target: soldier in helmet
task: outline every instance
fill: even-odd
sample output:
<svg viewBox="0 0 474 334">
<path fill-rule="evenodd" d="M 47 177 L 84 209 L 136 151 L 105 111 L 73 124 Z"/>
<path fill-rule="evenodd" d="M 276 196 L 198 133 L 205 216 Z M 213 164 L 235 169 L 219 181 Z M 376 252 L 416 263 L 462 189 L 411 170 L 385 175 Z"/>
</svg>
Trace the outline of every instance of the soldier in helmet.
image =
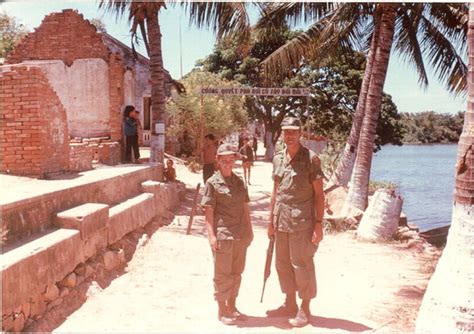
<svg viewBox="0 0 474 334">
<path fill-rule="evenodd" d="M 248 193 L 244 183 L 241 178 L 234 174 L 232 170 L 237 158 L 237 151 L 229 144 L 221 144 L 217 150 L 217 162 L 218 170 L 206 182 L 204 194 L 201 204 L 204 208 L 209 242 L 213 253 L 214 263 L 214 296 L 218 304 L 218 318 L 223 324 L 230 325 L 234 324 L 236 320 L 246 320 L 247 317 L 236 308 L 236 299 L 240 288 L 241 276 L 245 266 L 246 252 L 253 238 L 253 233 L 250 218 L 250 213 L 248 205 L 249 199 Z"/>
<path fill-rule="evenodd" d="M 308 323 L 311 315 L 310 308 L 310 302 L 316 295 L 316 279 L 313 258 L 319 243 L 323 238 L 322 222 L 324 210 L 323 175 L 320 161 L 314 152 L 307 149 L 300 144 L 301 130 L 301 123 L 297 118 L 287 117 L 282 121 L 282 134 L 286 148 L 274 156 L 273 163 L 273 175 L 274 185 L 271 200 L 270 218 L 268 226 L 268 235 L 276 237 L 275 246 L 276 268 L 282 292 L 286 294 L 286 299 L 283 305 L 276 309 L 267 311 L 267 315 L 271 317 L 288 316 L 290 324 L 296 327 L 304 326 Z M 301 300 L 300 306 L 297 305 L 296 292 Z"/>
</svg>

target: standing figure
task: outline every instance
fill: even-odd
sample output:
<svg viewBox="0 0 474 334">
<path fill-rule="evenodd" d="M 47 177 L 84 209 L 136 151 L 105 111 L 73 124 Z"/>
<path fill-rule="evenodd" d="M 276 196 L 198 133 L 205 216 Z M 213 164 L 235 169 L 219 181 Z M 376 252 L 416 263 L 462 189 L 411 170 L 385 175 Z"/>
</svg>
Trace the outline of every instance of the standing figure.
<svg viewBox="0 0 474 334">
<path fill-rule="evenodd" d="M 244 179 L 245 183 L 250 185 L 250 180 L 251 168 L 254 159 L 253 152 L 251 145 L 251 143 L 247 137 L 243 141 L 243 145 L 239 152 L 242 158 L 242 164 L 244 175 Z"/>
<path fill-rule="evenodd" d="M 271 199 L 270 216 L 268 227 L 268 237 L 275 237 L 276 267 L 282 292 L 286 294 L 286 299 L 283 305 L 276 309 L 267 311 L 267 316 L 287 316 L 292 318 L 288 321 L 292 326 L 299 327 L 307 324 L 311 315 L 310 308 L 310 301 L 315 297 L 317 292 L 315 270 L 313 258 L 319 243 L 323 238 L 323 230 L 322 223 L 324 212 L 323 175 L 319 158 L 311 151 L 300 145 L 301 131 L 301 123 L 297 118 L 287 117 L 282 122 L 283 137 L 286 148 L 274 156 L 273 163 L 273 175 L 274 185 Z M 300 308 L 296 300 L 296 291 L 301 300 Z"/>
<path fill-rule="evenodd" d="M 169 182 L 173 182 L 176 181 L 176 171 L 174 167 L 173 168 L 174 163 L 173 160 L 169 159 L 168 159 L 166 163 L 166 167 L 167 166 L 164 171 L 164 175 L 165 181 Z"/>
<path fill-rule="evenodd" d="M 214 297 L 218 304 L 218 319 L 224 324 L 229 325 L 234 324 L 236 320 L 246 320 L 247 316 L 240 312 L 236 307 L 236 299 L 240 288 L 241 278 L 245 265 L 247 248 L 253 239 L 253 233 L 248 205 L 249 195 L 242 180 L 232 172 L 238 154 L 230 144 L 222 144 L 217 151 L 217 172 L 207 180 L 201 204 L 204 208 L 209 242 L 212 250 L 214 262 Z"/>
<path fill-rule="evenodd" d="M 216 169 L 215 167 L 216 163 L 216 155 L 217 147 L 215 138 L 213 134 L 207 134 L 204 138 L 204 144 L 202 150 L 203 172 L 203 179 L 204 183 L 213 175 Z"/>
<path fill-rule="evenodd" d="M 131 105 L 127 105 L 124 110 L 124 124 L 123 129 L 126 139 L 125 162 L 131 162 L 131 152 L 133 147 L 135 162 L 139 164 L 138 160 L 140 157 L 138 141 L 138 131 L 139 121 L 138 116 L 139 112 Z"/>
<path fill-rule="evenodd" d="M 258 142 L 257 136 L 253 136 L 255 137 L 251 138 L 252 142 L 252 146 L 254 153 L 254 160 L 257 160 L 257 156 Z"/>
</svg>

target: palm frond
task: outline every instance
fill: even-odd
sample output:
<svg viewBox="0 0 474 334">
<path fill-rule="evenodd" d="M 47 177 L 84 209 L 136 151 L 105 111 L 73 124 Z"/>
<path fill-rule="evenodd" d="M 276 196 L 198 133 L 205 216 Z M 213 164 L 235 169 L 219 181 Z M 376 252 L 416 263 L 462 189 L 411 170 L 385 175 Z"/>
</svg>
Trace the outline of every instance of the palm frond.
<svg viewBox="0 0 474 334">
<path fill-rule="evenodd" d="M 400 8 L 396 24 L 397 37 L 395 43 L 394 42 L 395 49 L 403 60 L 408 63 L 414 65 L 419 75 L 418 81 L 423 88 L 427 87 L 429 83 L 427 73 L 425 68 L 421 49 L 418 40 L 417 34 L 419 30 L 424 4 L 420 3 L 409 4 L 410 8 L 404 7 Z"/>
<path fill-rule="evenodd" d="M 430 20 L 423 16 L 421 20 L 422 27 L 421 32 L 422 35 L 420 43 L 422 49 L 429 60 L 440 80 L 445 82 L 449 91 L 455 94 L 465 93 L 467 86 L 467 75 L 468 69 L 463 59 L 466 55 L 460 54 L 449 38 L 434 24 Z"/>
<path fill-rule="evenodd" d="M 249 49 L 251 32 L 251 28 L 246 6 L 246 2 L 184 2 L 182 3 L 189 15 L 190 24 L 194 24 L 199 28 L 206 27 L 210 28 L 216 33 L 219 40 L 227 38 L 237 38 L 240 42 L 241 47 L 240 49 L 242 53 Z"/>
<path fill-rule="evenodd" d="M 264 3 L 259 6 L 262 15 L 256 25 L 256 28 L 261 28 L 274 26 L 275 27 L 279 27 L 282 23 L 287 22 L 290 24 L 296 25 L 303 22 L 313 22 L 318 21 L 324 17 L 329 12 L 335 9 L 338 5 L 332 2 L 282 2 L 278 3 L 272 2 L 274 3 Z"/>
<path fill-rule="evenodd" d="M 290 73 L 297 68 L 304 57 L 311 57 L 312 60 L 319 60 L 336 52 L 343 52 L 360 49 L 362 37 L 367 17 L 364 15 L 360 15 L 360 8 L 351 4 L 345 4 L 340 6 L 323 18 L 315 23 L 307 30 L 285 44 L 274 52 L 261 63 L 263 67 L 264 76 L 268 79 L 274 76 L 278 77 Z"/>
</svg>

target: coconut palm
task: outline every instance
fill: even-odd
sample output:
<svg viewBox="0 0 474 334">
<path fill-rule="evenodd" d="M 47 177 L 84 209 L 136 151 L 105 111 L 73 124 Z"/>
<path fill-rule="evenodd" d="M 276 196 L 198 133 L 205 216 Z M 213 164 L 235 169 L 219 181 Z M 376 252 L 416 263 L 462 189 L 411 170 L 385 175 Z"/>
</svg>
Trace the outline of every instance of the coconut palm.
<svg viewBox="0 0 474 334">
<path fill-rule="evenodd" d="M 147 2 L 131 0 L 100 0 L 99 7 L 115 13 L 120 17 L 127 13 L 131 24 L 132 42 L 132 49 L 135 50 L 134 45 L 137 40 L 137 33 L 139 29 L 150 60 L 151 84 L 152 132 L 152 137 L 150 143 L 150 163 L 163 162 L 164 150 L 164 139 L 160 141 L 155 125 L 164 123 L 166 100 L 164 83 L 165 79 L 162 56 L 161 35 L 159 20 L 159 11 L 166 8 L 166 1 L 151 1 Z M 238 32 L 244 42 L 249 38 L 250 34 L 249 20 L 244 3 L 200 2 L 171 2 L 172 4 L 181 3 L 189 10 L 190 20 L 200 26 L 209 26 L 218 33 L 218 38 L 224 38 L 230 34 Z"/>
<path fill-rule="evenodd" d="M 462 59 L 463 50 L 462 41 L 466 34 L 465 23 L 465 4 L 417 3 L 346 3 L 335 5 L 324 17 L 315 23 L 304 33 L 278 50 L 262 63 L 268 75 L 275 74 L 297 65 L 302 57 L 323 57 L 335 52 L 343 52 L 348 48 L 366 47 L 370 39 L 371 47 L 363 83 L 350 137 L 340 164 L 335 173 L 335 184 L 346 184 L 354 164 L 347 160 L 359 155 L 357 176 L 351 187 L 354 194 L 350 196 L 350 205 L 364 210 L 367 204 L 368 183 L 377 122 L 390 52 L 392 46 L 410 63 L 414 65 L 420 77 L 420 84 L 426 87 L 428 83 L 423 57 L 425 54 L 440 80 L 444 81 L 452 92 L 459 93 L 465 89 L 465 79 L 466 67 Z M 276 4 L 266 11 L 268 17 L 278 22 L 281 17 L 304 18 L 300 4 Z M 342 167 L 350 169 L 345 172 Z"/>
<path fill-rule="evenodd" d="M 131 23 L 132 43 L 132 49 L 134 50 L 134 43 L 137 39 L 137 30 L 139 29 L 143 39 L 150 61 L 149 63 L 151 76 L 151 98 L 152 120 L 152 135 L 150 143 L 150 163 L 163 162 L 164 152 L 164 139 L 160 142 L 159 135 L 156 131 L 156 125 L 164 122 L 164 118 L 166 101 L 165 86 L 165 77 L 163 65 L 161 39 L 161 34 L 158 16 L 161 9 L 166 9 L 165 1 L 142 2 L 131 0 L 100 0 L 99 7 L 114 12 L 119 16 L 128 14 L 128 19 Z"/>
<path fill-rule="evenodd" d="M 474 244 L 473 240 L 474 236 L 474 106 L 471 102 L 474 98 L 474 85 L 472 80 L 474 73 L 474 7 L 471 3 L 469 13 L 468 51 L 469 69 L 468 92 L 469 100 L 464 120 L 464 127 L 459 141 L 458 148 L 455 178 L 456 178 L 452 218 L 447 243 L 434 273 L 429 282 L 427 290 L 424 296 L 417 320 L 416 333 L 474 333 Z"/>
</svg>

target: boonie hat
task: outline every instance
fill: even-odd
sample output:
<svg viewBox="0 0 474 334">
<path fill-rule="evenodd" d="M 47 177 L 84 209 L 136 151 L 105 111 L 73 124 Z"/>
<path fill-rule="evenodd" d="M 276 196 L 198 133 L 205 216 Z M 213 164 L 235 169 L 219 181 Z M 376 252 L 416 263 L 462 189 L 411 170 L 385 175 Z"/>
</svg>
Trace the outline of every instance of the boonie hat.
<svg viewBox="0 0 474 334">
<path fill-rule="evenodd" d="M 217 155 L 226 155 L 237 154 L 237 152 L 234 147 L 231 144 L 225 143 L 219 146 L 217 150 Z"/>
<path fill-rule="evenodd" d="M 298 130 L 301 128 L 301 124 L 300 120 L 294 117 L 285 117 L 282 122 L 281 125 L 281 129 L 286 130 L 284 129 L 294 130 Z"/>
</svg>

